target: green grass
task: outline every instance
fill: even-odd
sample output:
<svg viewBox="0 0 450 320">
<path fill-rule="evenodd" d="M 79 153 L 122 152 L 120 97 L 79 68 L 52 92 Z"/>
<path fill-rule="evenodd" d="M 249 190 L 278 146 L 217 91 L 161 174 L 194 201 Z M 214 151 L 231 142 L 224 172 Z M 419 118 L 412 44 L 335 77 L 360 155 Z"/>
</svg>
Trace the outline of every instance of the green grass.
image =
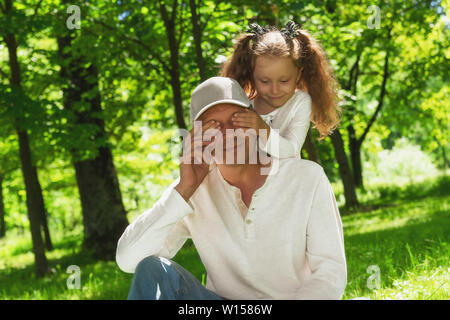
<svg viewBox="0 0 450 320">
<path fill-rule="evenodd" d="M 348 275 L 348 283 L 343 299 L 349 299 L 359 297 L 366 297 L 372 299 L 450 299 L 450 249 L 449 245 L 450 227 L 450 177 L 441 177 L 412 185 L 367 187 L 366 192 L 360 194 L 364 206 L 357 212 L 348 212 L 341 207 L 344 230 Z M 33 258 L 29 233 L 19 234 L 12 230 L 8 232 L 6 237 L 0 240 L 0 299 L 126 299 L 132 275 L 121 272 L 114 262 L 95 261 L 89 253 L 81 251 L 82 229 L 77 229 L 67 233 L 53 231 L 54 251 L 46 253 L 53 273 L 43 278 L 36 278 L 34 274 Z M 206 272 L 190 239 L 173 259 L 192 272 L 203 284 Z M 67 289 L 67 279 L 71 274 L 66 272 L 69 265 L 78 265 L 81 270 L 81 289 Z M 378 276 L 369 269 L 379 270 Z"/>
<path fill-rule="evenodd" d="M 449 196 L 443 197 L 430 197 L 425 200 L 409 201 L 404 200 L 398 201 L 395 206 L 375 210 L 371 212 L 343 217 L 347 263 L 348 267 L 348 283 L 344 298 L 351 298 L 363 296 L 373 299 L 449 299 L 450 262 L 449 241 Z M 367 268 L 372 265 L 377 265 L 380 271 L 380 289 L 368 288 L 367 281 L 371 274 L 367 272 Z"/>
</svg>

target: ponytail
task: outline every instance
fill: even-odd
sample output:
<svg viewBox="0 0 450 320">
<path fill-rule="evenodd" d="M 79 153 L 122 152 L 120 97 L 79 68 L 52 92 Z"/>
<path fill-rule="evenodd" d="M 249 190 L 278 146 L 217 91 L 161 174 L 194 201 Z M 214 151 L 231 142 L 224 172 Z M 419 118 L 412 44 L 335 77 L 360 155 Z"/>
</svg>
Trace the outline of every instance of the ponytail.
<svg viewBox="0 0 450 320">
<path fill-rule="evenodd" d="M 250 99 L 256 98 L 257 94 L 253 78 L 254 65 L 257 56 L 291 57 L 297 66 L 302 72 L 297 87 L 309 93 L 312 101 L 312 108 L 311 121 L 320 134 L 319 140 L 323 140 L 338 127 L 342 113 L 341 109 L 338 104 L 338 92 L 339 84 L 329 63 L 326 52 L 316 40 L 304 29 L 299 30 L 297 25 L 289 21 L 285 29 L 279 30 L 274 27 L 261 28 L 256 24 L 250 25 L 250 33 L 241 34 L 237 39 L 232 56 L 224 63 L 218 75 L 235 79 L 242 87 Z M 279 36 L 265 36 L 272 32 L 279 33 Z"/>
<path fill-rule="evenodd" d="M 319 141 L 324 139 L 336 129 L 340 121 L 342 115 L 342 111 L 338 104 L 338 92 L 339 84 L 329 63 L 328 58 L 326 53 L 319 43 L 304 30 L 301 30 L 296 38 L 301 50 L 296 61 L 298 66 L 303 68 L 300 80 L 299 87 L 306 90 L 311 97 L 312 103 L 312 111 L 311 120 L 314 126 L 320 133 Z"/>
<path fill-rule="evenodd" d="M 252 62 L 253 53 L 252 55 L 250 44 L 253 38 L 253 34 L 243 34 L 238 38 L 236 43 L 234 47 L 234 52 L 232 57 L 227 61 L 226 61 L 221 70 L 219 75 L 225 77 L 233 78 L 238 82 L 250 98 L 255 94 L 255 90 L 253 84 L 253 78 L 252 74 L 253 72 L 253 60 Z"/>
</svg>

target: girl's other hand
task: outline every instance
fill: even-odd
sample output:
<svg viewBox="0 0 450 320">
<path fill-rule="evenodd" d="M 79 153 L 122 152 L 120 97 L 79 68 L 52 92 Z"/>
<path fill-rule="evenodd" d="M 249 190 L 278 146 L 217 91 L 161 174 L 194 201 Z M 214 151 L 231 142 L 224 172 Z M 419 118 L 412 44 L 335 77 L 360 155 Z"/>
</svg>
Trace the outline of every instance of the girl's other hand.
<svg viewBox="0 0 450 320">
<path fill-rule="evenodd" d="M 268 130 L 266 135 L 268 138 L 270 131 L 270 126 L 266 124 L 262 118 L 254 110 L 246 109 L 242 112 L 237 112 L 233 114 L 232 119 L 233 124 L 235 127 L 250 128 L 254 129 L 256 131 L 256 135 L 259 136 L 261 130 Z"/>
</svg>

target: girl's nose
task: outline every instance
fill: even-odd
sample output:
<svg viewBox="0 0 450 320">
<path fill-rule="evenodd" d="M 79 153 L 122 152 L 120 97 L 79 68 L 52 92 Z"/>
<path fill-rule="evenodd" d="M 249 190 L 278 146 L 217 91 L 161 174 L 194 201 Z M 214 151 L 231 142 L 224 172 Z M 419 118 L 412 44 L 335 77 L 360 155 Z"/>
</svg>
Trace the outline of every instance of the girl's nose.
<svg viewBox="0 0 450 320">
<path fill-rule="evenodd" d="M 271 88 L 272 94 L 273 96 L 277 96 L 279 92 L 279 88 L 277 83 L 274 83 Z"/>
</svg>

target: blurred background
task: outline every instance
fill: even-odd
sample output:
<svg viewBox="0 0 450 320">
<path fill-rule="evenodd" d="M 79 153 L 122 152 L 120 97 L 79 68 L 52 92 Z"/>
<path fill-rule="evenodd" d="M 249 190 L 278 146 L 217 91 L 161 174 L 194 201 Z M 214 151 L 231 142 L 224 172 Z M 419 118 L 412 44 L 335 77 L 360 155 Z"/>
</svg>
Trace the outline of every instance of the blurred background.
<svg viewBox="0 0 450 320">
<path fill-rule="evenodd" d="M 448 175 L 450 107 L 449 76 L 449 1 L 284 1 L 240 1 L 176 0 L 154 1 L 0 0 L 0 299 L 126 299 L 132 275 L 123 273 L 114 262 L 117 241 L 126 226 L 155 203 L 165 189 L 179 174 L 175 149 L 179 148 L 178 129 L 189 128 L 189 105 L 191 92 L 201 81 L 218 74 L 222 63 L 230 56 L 235 38 L 252 22 L 283 27 L 290 19 L 302 25 L 325 49 L 340 85 L 340 104 L 343 116 L 339 129 L 324 140 L 318 141 L 318 130 L 310 129 L 301 157 L 320 163 L 332 183 L 343 221 L 348 272 L 348 284 L 343 298 L 366 297 L 373 299 L 448 299 L 450 295 L 450 208 L 450 179 Z M 192 243 L 189 239 L 174 259 L 205 283 L 206 271 Z"/>
</svg>

